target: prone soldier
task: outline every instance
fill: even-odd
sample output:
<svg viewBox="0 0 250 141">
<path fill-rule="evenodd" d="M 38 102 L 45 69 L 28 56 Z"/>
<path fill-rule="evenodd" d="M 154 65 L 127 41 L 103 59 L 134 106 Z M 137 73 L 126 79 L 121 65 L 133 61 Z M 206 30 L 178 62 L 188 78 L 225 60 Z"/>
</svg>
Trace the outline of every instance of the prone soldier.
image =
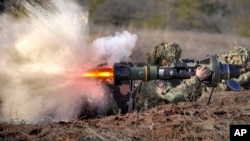
<svg viewBox="0 0 250 141">
<path fill-rule="evenodd" d="M 238 65 L 240 66 L 242 70 L 242 74 L 235 78 L 232 79 L 236 80 L 240 85 L 240 86 L 246 89 L 249 89 L 250 87 L 250 70 L 248 67 L 247 69 L 249 58 L 249 52 L 247 49 L 247 48 L 240 46 L 234 46 L 229 52 L 218 56 L 218 60 L 223 63 L 233 64 Z M 230 90 L 226 84 L 225 82 L 227 81 L 223 80 L 222 81 L 222 82 L 218 84 L 218 85 L 215 90 L 217 92 L 228 91 Z M 206 87 L 205 91 L 210 91 L 210 89 Z"/>
<path fill-rule="evenodd" d="M 202 81 L 206 79 L 211 73 L 209 69 L 205 66 L 201 66 L 196 69 L 195 75 L 186 80 L 178 79 L 165 80 L 157 79 L 159 80 L 142 81 L 138 88 L 138 92 L 136 94 L 135 109 L 139 111 L 143 111 L 154 107 L 158 105 L 174 102 L 189 101 L 196 101 L 201 95 L 202 89 L 201 87 Z M 148 55 L 147 61 L 146 61 L 148 65 L 169 66 L 173 63 L 179 62 L 182 54 L 182 50 L 178 44 L 170 42 L 163 42 L 151 49 L 150 53 Z"/>
</svg>

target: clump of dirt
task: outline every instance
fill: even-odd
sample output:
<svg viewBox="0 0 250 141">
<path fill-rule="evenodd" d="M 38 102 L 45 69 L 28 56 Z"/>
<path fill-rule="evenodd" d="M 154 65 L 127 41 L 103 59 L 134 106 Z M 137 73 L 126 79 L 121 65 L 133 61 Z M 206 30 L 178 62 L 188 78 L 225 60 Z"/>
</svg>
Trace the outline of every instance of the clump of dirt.
<svg viewBox="0 0 250 141">
<path fill-rule="evenodd" d="M 170 140 L 182 140 L 186 141 L 199 140 L 229 140 L 229 128 L 231 124 L 250 124 L 250 90 L 237 93 L 233 92 L 214 93 L 211 104 L 207 105 L 207 102 L 209 94 L 205 93 L 199 101 L 186 103 L 184 102 L 165 105 L 160 106 L 143 113 L 136 113 L 136 112 L 123 115 L 109 116 L 104 118 L 100 118 L 84 120 L 78 120 L 70 122 L 56 122 L 48 124 L 34 125 L 28 125 L 24 124 L 14 125 L 10 123 L 0 123 L 0 139 L 5 140 L 73 140 L 90 140 L 97 141 L 104 140 L 113 141 L 117 140 L 122 141 L 136 141 L 140 140 L 147 141 L 157 140 L 161 141 Z"/>
</svg>

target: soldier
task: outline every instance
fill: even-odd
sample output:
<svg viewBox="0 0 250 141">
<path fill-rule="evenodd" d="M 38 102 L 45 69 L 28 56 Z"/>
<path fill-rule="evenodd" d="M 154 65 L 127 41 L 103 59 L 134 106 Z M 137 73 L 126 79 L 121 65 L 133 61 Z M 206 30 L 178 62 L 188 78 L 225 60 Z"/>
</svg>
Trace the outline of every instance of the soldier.
<svg viewBox="0 0 250 141">
<path fill-rule="evenodd" d="M 195 77 L 194 75 L 189 79 L 182 80 L 178 79 L 172 80 L 153 80 L 141 83 L 138 89 L 137 95 L 136 96 L 135 109 L 141 111 L 147 110 L 148 108 L 152 108 L 158 105 L 165 104 L 173 102 L 190 101 L 196 101 L 201 95 L 202 90 L 201 85 L 202 81 L 206 79 L 211 73 L 207 67 L 203 66 L 197 68 Z M 181 57 L 182 51 L 178 44 L 170 42 L 170 43 L 163 42 L 151 49 L 150 53 L 148 54 L 147 63 L 148 65 L 152 65 L 167 66 L 171 65 L 172 63 L 179 62 Z"/>
<path fill-rule="evenodd" d="M 130 96 L 129 94 L 130 90 L 130 86 L 129 82 L 122 82 L 122 84 L 118 86 L 114 86 L 113 90 L 113 94 L 114 100 L 115 100 L 117 104 L 117 108 L 119 109 L 118 114 L 126 114 L 128 111 L 128 104 Z"/>
<path fill-rule="evenodd" d="M 243 87 L 243 88 L 248 89 L 250 88 L 250 73 L 249 69 L 247 72 L 247 68 L 249 59 L 249 52 L 245 47 L 239 46 L 235 46 L 228 52 L 230 53 L 220 55 L 218 58 L 222 63 L 234 64 L 239 65 L 241 66 L 244 73 L 243 73 L 237 78 L 234 79 Z M 222 81 L 222 83 L 219 83 L 216 89 L 216 92 L 225 91 L 226 91 L 230 90 L 225 83 L 225 81 Z"/>
</svg>

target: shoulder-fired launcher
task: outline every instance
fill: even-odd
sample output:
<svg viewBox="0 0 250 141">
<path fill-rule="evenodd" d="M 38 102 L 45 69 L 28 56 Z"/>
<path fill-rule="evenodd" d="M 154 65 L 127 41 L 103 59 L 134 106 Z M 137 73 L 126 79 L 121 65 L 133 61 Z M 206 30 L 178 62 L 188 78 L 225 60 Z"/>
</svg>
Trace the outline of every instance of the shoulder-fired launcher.
<svg viewBox="0 0 250 141">
<path fill-rule="evenodd" d="M 226 80 L 237 77 L 241 74 L 241 67 L 238 65 L 228 64 L 224 64 L 218 61 L 217 57 L 216 55 L 212 55 L 204 58 L 199 61 L 185 61 L 178 63 L 174 63 L 170 66 L 168 67 L 152 66 L 147 65 L 136 67 L 132 67 L 128 65 L 120 63 L 115 63 L 113 67 L 114 84 L 119 86 L 121 81 L 132 80 L 143 80 L 145 81 L 159 79 L 167 80 L 176 79 L 187 79 L 191 77 L 193 75 L 195 75 L 196 68 L 200 66 L 206 66 L 212 72 L 210 76 L 204 81 L 209 87 L 216 87 L 218 83 L 222 80 Z"/>
</svg>

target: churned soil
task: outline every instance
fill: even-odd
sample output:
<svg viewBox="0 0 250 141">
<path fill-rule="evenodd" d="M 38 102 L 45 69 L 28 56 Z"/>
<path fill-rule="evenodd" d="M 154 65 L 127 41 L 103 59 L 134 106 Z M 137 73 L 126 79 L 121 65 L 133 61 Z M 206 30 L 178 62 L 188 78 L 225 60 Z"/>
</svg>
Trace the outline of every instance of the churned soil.
<svg viewBox="0 0 250 141">
<path fill-rule="evenodd" d="M 229 140 L 229 129 L 231 124 L 246 124 L 250 125 L 250 90 L 244 90 L 240 92 L 232 92 L 214 93 L 211 102 L 208 106 L 207 102 L 209 95 L 208 93 L 204 93 L 202 98 L 196 102 L 183 102 L 176 104 L 163 105 L 155 108 L 143 113 L 131 113 L 124 115 L 110 116 L 102 118 L 79 120 L 68 122 L 61 121 L 47 124 L 31 124 L 33 125 L 22 124 L 14 125 L 10 123 L 0 123 L 0 140 L 13 140 L 17 141 L 34 140 L 49 140 L 53 141 L 57 140 L 66 141 L 66 140 L 75 141 L 81 140 L 82 141 L 88 140 L 95 141 L 141 141 L 139 140 L 148 141 L 156 140 L 154 141 L 188 140 L 186 141 L 199 140 L 216 141 Z"/>
</svg>

